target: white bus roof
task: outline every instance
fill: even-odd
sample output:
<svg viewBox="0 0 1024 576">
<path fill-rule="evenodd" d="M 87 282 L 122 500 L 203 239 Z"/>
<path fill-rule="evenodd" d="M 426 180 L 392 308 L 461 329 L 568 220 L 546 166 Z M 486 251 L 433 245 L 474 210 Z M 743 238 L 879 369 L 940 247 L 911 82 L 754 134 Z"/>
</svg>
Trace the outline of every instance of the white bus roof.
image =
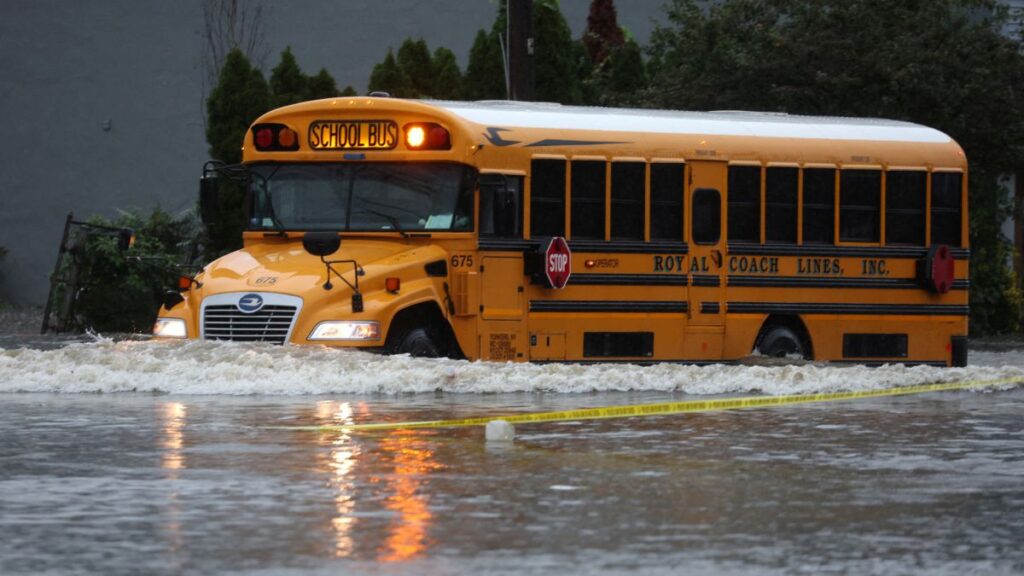
<svg viewBox="0 0 1024 576">
<path fill-rule="evenodd" d="M 569 130 L 591 130 L 617 132 L 807 139 L 899 142 L 943 144 L 953 142 L 949 136 L 937 130 L 913 123 L 883 119 L 803 116 L 774 113 L 735 111 L 695 112 L 682 111 L 564 106 L 558 104 L 505 101 L 460 102 L 446 101 L 426 101 L 468 121 L 487 127 Z"/>
</svg>

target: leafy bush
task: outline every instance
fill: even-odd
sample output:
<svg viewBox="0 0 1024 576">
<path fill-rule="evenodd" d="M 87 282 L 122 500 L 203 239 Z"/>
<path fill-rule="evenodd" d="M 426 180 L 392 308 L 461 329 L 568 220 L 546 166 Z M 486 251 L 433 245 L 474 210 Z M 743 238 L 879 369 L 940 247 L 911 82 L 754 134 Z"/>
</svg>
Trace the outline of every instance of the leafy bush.
<svg viewBox="0 0 1024 576">
<path fill-rule="evenodd" d="M 126 213 L 111 221 L 96 217 L 89 221 L 93 225 L 132 228 L 137 236 L 134 245 L 126 251 L 119 250 L 117 235 L 81 230 L 72 245 L 70 258 L 65 261 L 66 267 L 77 267 L 78 291 L 72 323 L 78 327 L 110 332 L 145 332 L 151 328 L 166 291 L 175 285 L 183 264 L 192 259 L 193 240 L 198 227 L 192 214 L 175 217 L 158 208 L 148 216 Z M 71 271 L 66 269 L 63 273 L 67 277 Z"/>
</svg>

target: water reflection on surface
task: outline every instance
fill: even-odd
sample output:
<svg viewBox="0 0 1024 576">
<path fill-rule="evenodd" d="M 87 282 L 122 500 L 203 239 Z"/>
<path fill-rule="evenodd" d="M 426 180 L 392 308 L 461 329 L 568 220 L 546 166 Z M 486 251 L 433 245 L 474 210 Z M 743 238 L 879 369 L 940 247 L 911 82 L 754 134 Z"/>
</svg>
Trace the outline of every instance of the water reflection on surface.
<svg viewBox="0 0 1024 576">
<path fill-rule="evenodd" d="M 327 456 L 321 458 L 320 467 L 328 470 L 331 475 L 330 484 L 333 494 L 334 515 L 329 522 L 334 534 L 334 556 L 338 558 L 348 558 L 354 553 L 355 548 L 352 532 L 357 522 L 355 515 L 356 501 L 356 485 L 353 472 L 360 455 L 361 451 L 348 432 L 318 434 L 317 442 L 322 446 L 328 447 Z M 322 401 L 316 404 L 316 422 L 325 425 L 353 424 L 353 410 L 350 402 Z"/>
<path fill-rule="evenodd" d="M 673 574 L 681 569 L 706 574 L 813 573 L 913 573 L 929 575 L 1024 572 L 1019 536 L 1024 527 L 1024 388 L 990 393 L 965 392 L 716 414 L 519 426 L 514 444 L 488 447 L 479 429 L 345 433 L 296 432 L 269 428 L 283 424 L 321 424 L 420 419 L 660 401 L 658 394 L 324 396 L 299 398 L 120 395 L 5 395 L 0 416 L 0 574 L 65 573 L 69 565 L 89 574 L 251 573 L 484 573 Z"/>
<path fill-rule="evenodd" d="M 380 551 L 379 559 L 384 562 L 396 562 L 412 559 L 424 553 L 430 544 L 428 533 L 433 518 L 429 508 L 429 496 L 427 490 L 420 490 L 426 482 L 428 474 L 443 467 L 433 459 L 434 454 L 420 430 L 401 430 L 393 432 L 380 442 L 379 448 L 393 461 L 394 472 L 386 477 L 385 483 L 390 494 L 385 501 L 385 507 L 397 514 L 389 529 L 389 534 Z"/>
<path fill-rule="evenodd" d="M 175 553 L 183 550 L 182 523 L 182 506 L 178 489 L 180 474 L 186 463 L 183 451 L 184 443 L 184 430 L 186 425 L 187 409 L 184 404 L 177 402 L 167 402 L 157 406 L 162 430 L 158 442 L 162 449 L 162 466 L 170 483 L 170 489 L 167 495 L 166 516 L 162 529 L 170 550 Z"/>
</svg>

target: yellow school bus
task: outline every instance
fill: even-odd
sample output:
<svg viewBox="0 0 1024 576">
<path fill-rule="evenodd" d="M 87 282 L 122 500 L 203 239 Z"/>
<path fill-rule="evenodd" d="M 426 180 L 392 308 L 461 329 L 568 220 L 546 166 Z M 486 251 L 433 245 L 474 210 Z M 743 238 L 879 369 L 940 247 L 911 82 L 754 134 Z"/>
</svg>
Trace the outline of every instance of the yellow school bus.
<svg viewBox="0 0 1024 576">
<path fill-rule="evenodd" d="M 944 133 L 907 122 L 743 112 L 690 112 L 588 108 L 517 102 L 430 102 L 381 97 L 354 97 L 311 101 L 274 110 L 257 119 L 245 135 L 241 166 L 208 166 L 201 195 L 207 206 L 215 194 L 215 175 L 233 175 L 248 187 L 248 225 L 242 249 L 212 262 L 162 307 L 154 331 L 157 336 L 355 347 L 379 351 L 499 361 L 723 362 L 758 354 L 841 362 L 965 365 L 968 307 L 967 163 L 962 149 Z"/>
</svg>

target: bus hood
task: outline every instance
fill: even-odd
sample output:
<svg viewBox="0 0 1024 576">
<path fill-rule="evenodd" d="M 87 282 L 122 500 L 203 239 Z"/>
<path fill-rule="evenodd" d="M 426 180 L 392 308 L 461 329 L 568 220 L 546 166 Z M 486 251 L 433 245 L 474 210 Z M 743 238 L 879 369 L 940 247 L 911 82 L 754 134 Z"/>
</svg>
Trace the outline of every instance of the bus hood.
<svg viewBox="0 0 1024 576">
<path fill-rule="evenodd" d="M 286 241 L 253 244 L 210 263 L 200 276 L 202 297 L 222 293 L 251 291 L 284 293 L 314 299 L 326 292 L 323 287 L 327 278 L 327 268 L 320 258 L 305 252 L 300 238 Z M 422 266 L 431 262 L 446 259 L 447 253 L 436 245 L 412 245 L 400 238 L 392 242 L 380 239 L 365 240 L 345 238 L 338 251 L 328 257 L 329 261 L 348 260 L 357 262 L 365 273 L 359 277 L 360 290 L 364 292 L 375 289 L 385 275 L 400 274 L 411 267 L 418 266 L 422 277 Z M 356 281 L 352 262 L 341 262 L 332 265 L 334 269 L 350 282 Z M 345 283 L 332 274 L 331 282 L 334 286 L 331 292 L 349 291 Z"/>
</svg>

